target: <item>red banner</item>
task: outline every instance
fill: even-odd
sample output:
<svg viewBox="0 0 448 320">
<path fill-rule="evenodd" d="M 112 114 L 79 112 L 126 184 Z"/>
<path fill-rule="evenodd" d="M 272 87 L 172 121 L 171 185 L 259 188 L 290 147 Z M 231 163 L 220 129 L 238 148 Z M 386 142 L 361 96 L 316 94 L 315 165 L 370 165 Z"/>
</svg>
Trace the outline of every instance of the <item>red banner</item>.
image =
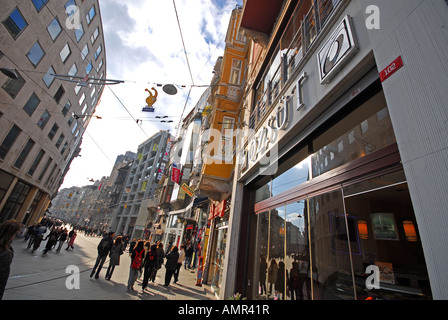
<svg viewBox="0 0 448 320">
<path fill-rule="evenodd" d="M 210 204 L 209 220 L 211 220 L 219 216 L 219 217 L 223 217 L 224 215 L 226 204 L 226 200 L 224 200 L 220 202 L 218 201 L 212 201 L 211 206 Z"/>
</svg>

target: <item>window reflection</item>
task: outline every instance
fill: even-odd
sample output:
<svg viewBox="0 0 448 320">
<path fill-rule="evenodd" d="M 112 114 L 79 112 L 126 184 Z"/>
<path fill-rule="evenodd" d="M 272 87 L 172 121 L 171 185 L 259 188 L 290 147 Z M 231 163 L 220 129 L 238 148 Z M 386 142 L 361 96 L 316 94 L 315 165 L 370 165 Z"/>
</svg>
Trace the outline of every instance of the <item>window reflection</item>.
<svg viewBox="0 0 448 320">
<path fill-rule="evenodd" d="M 349 244 L 347 235 L 346 220 L 344 212 L 342 193 L 341 190 L 337 190 L 316 196 L 309 199 L 310 227 L 310 232 L 312 259 L 312 280 L 313 298 L 316 300 L 350 300 L 354 299 L 353 285 L 350 261 Z"/>
<path fill-rule="evenodd" d="M 347 116 L 341 121 L 332 127 L 324 133 L 313 142 L 313 148 L 315 152 L 312 157 L 312 176 L 316 177 L 335 168 L 354 160 L 365 156 L 388 145 L 395 143 L 396 141 L 383 92 L 380 92 Z"/>
<path fill-rule="evenodd" d="M 287 276 L 286 280 L 289 292 L 287 298 L 291 300 L 311 300 L 311 278 L 309 254 L 307 220 L 307 200 L 302 200 L 295 203 L 289 204 L 286 207 L 286 256 Z"/>
</svg>

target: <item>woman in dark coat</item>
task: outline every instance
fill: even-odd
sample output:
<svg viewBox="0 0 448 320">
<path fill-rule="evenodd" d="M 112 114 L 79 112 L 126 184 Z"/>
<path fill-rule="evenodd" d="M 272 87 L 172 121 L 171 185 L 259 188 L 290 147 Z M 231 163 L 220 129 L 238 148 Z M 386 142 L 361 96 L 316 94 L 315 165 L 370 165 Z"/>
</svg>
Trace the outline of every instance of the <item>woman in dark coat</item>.
<svg viewBox="0 0 448 320">
<path fill-rule="evenodd" d="M 16 235 L 20 231 L 21 226 L 17 221 L 9 221 L 5 222 L 0 225 L 0 300 L 2 300 L 4 291 L 9 277 L 10 271 L 10 266 L 13 260 L 14 255 L 14 251 L 11 246 L 11 244 Z"/>
<path fill-rule="evenodd" d="M 177 262 L 179 257 L 179 254 L 177 246 L 173 246 L 170 251 L 166 256 L 167 261 L 165 265 L 166 269 L 165 282 L 164 286 L 168 286 L 175 271 L 177 266 Z"/>
<path fill-rule="evenodd" d="M 105 276 L 106 280 L 110 280 L 112 275 L 115 268 L 115 266 L 119 265 L 120 261 L 120 256 L 124 253 L 124 249 L 121 236 L 118 236 L 115 240 L 114 244 L 111 249 L 109 254 L 110 260 L 110 262 Z"/>
</svg>

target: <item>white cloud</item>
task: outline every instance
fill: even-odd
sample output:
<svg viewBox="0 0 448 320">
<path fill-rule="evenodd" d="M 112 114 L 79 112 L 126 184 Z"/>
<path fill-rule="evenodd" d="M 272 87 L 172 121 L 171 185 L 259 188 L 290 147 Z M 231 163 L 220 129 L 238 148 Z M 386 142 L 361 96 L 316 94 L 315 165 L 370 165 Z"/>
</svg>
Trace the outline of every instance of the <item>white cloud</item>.
<svg viewBox="0 0 448 320">
<path fill-rule="evenodd" d="M 107 79 L 126 80 L 124 84 L 106 87 L 95 113 L 103 118 L 102 120 L 92 119 L 83 140 L 81 157 L 75 158 L 61 188 L 88 185 L 88 178 L 98 179 L 109 175 L 116 157 L 128 151 L 136 152 L 138 145 L 160 130 L 169 130 L 174 134 L 177 123 L 184 107 L 193 77 L 194 84 L 199 85 L 209 84 L 212 77 L 212 70 L 218 56 L 223 54 L 225 37 L 231 12 L 237 4 L 241 5 L 243 0 L 176 0 L 175 3 L 192 74 L 190 75 L 174 7 L 173 1 L 137 0 L 130 1 L 108 0 L 99 2 L 104 30 L 107 74 Z M 145 106 L 145 100 L 148 95 L 144 89 L 154 87 L 158 90 L 159 94 L 155 113 L 144 113 L 140 110 Z M 144 120 L 140 128 L 125 109 L 126 107 L 135 119 L 142 119 L 159 115 L 169 115 L 174 122 L 170 124 Z M 194 87 L 185 111 L 184 117 L 198 101 L 205 88 Z M 178 93 L 173 96 L 165 94 L 160 87 L 155 86 L 156 83 L 186 85 L 186 88 L 178 88 Z M 119 98 L 125 107 L 118 100 Z"/>
</svg>

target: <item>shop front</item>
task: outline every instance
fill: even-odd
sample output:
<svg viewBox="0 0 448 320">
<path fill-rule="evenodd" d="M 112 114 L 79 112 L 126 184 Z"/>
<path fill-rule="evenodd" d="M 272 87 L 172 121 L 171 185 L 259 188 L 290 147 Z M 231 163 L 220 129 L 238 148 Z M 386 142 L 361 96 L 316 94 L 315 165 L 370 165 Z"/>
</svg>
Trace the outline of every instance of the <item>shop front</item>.
<svg viewBox="0 0 448 320">
<path fill-rule="evenodd" d="M 254 211 L 250 218 L 250 231 L 247 254 L 245 295 L 251 299 L 299 300 L 396 299 L 432 299 L 424 255 L 406 178 L 403 169 L 385 98 L 380 84 L 376 80 L 360 97 L 358 101 L 344 107 L 310 136 L 283 155 L 276 174 L 269 176 L 260 176 L 247 186 L 255 192 Z"/>
<path fill-rule="evenodd" d="M 217 297 L 219 296 L 221 285 L 224 269 L 224 265 L 226 257 L 225 255 L 226 249 L 228 228 L 229 216 L 229 207 L 230 201 L 222 200 L 224 201 L 212 201 L 209 208 L 209 221 L 211 221 L 211 235 L 209 245 L 207 263 L 208 261 L 208 268 L 207 277 L 212 289 Z"/>
</svg>

